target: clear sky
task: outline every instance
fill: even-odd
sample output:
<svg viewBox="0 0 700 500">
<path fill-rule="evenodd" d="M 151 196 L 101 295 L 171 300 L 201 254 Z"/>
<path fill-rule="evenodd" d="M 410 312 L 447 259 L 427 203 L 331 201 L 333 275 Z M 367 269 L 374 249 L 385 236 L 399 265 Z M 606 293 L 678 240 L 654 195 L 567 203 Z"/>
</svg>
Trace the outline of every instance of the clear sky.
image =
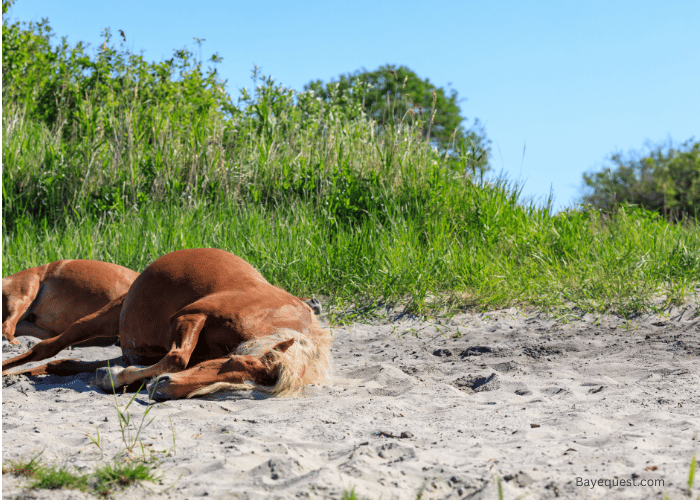
<svg viewBox="0 0 700 500">
<path fill-rule="evenodd" d="M 185 47 L 198 53 L 194 37 L 205 39 L 201 54 L 206 60 L 216 51 L 224 60 L 218 67 L 234 99 L 242 87 L 251 85 L 250 74 L 255 63 L 283 85 L 299 90 L 312 79 L 328 80 L 363 67 L 371 71 L 384 64 L 405 65 L 436 85 L 454 88 L 459 94 L 466 126 L 479 117 L 492 141 L 492 166 L 511 180 L 524 182 L 523 194 L 542 201 L 552 189 L 557 209 L 573 205 L 581 193 L 583 172 L 600 168 L 613 151 L 644 150 L 645 143 L 700 138 L 700 1 L 656 0 L 456 1 L 288 1 L 269 0 L 264 2 L 155 0 L 140 1 L 18 0 L 9 14 L 10 18 L 35 22 L 46 16 L 55 32 L 72 42 L 91 42 L 93 50 L 102 44 L 101 29 L 124 30 L 129 48 L 156 62 L 171 57 L 173 50 Z"/>
</svg>

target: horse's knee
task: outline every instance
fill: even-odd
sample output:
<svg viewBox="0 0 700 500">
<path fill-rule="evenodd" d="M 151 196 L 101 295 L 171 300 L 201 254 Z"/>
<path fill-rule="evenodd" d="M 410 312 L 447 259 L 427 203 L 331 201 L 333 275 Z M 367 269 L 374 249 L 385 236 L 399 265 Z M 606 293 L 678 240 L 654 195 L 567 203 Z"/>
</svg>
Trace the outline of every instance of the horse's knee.
<svg viewBox="0 0 700 500">
<path fill-rule="evenodd" d="M 165 372 L 177 372 L 182 371 L 186 369 L 189 362 L 189 357 L 178 351 L 172 351 L 165 356 L 166 365 L 165 367 Z"/>
</svg>

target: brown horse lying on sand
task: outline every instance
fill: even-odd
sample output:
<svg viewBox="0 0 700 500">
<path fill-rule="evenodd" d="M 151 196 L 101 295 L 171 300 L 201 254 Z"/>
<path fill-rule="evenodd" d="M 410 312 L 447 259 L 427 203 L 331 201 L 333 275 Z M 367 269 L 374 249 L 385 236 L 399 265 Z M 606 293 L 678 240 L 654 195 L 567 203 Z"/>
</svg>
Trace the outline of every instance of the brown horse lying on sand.
<svg viewBox="0 0 700 500">
<path fill-rule="evenodd" d="M 91 371 L 98 367 L 96 383 L 106 391 L 155 377 L 146 387 L 155 399 L 171 399 L 195 396 L 228 389 L 256 389 L 275 394 L 293 394 L 305 384 L 327 383 L 330 366 L 330 332 L 320 326 L 311 306 L 300 299 L 268 283 L 257 270 L 237 256 L 218 249 L 192 249 L 177 251 L 161 257 L 144 270 L 125 295 L 111 302 L 99 311 L 76 322 L 58 337 L 42 341 L 27 352 L 3 363 L 3 372 L 25 363 L 49 358 L 67 346 L 97 337 L 113 335 L 118 330 L 123 355 L 128 367 L 107 366 L 107 361 L 97 363 L 60 360 L 18 373 L 35 375 L 48 373 L 62 375 Z"/>
<path fill-rule="evenodd" d="M 95 312 L 113 300 L 125 294 L 133 282 L 138 277 L 138 273 L 121 266 L 105 262 L 86 260 L 61 260 L 22 271 L 2 279 L 2 334 L 11 344 L 19 344 L 15 337 L 27 335 L 45 339 L 57 336 L 79 319 Z M 98 344 L 106 344 L 104 340 Z"/>
</svg>

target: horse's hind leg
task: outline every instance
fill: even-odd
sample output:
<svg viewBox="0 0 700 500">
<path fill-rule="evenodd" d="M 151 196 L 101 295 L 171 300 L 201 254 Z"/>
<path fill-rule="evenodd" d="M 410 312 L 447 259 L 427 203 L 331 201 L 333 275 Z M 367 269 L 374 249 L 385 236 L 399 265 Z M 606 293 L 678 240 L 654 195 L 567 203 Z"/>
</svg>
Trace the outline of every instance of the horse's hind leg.
<svg viewBox="0 0 700 500">
<path fill-rule="evenodd" d="M 113 337 L 118 335 L 119 329 L 119 318 L 125 294 L 109 303 L 98 311 L 75 322 L 59 336 L 47 339 L 37 344 L 28 351 L 2 363 L 2 373 L 6 374 L 6 370 L 31 362 L 40 361 L 52 357 L 66 347 L 100 337 Z"/>
<path fill-rule="evenodd" d="M 29 269 L 3 279 L 2 282 L 2 335 L 12 344 L 18 344 L 15 335 L 16 326 L 37 296 L 41 287 L 41 281 L 44 275 L 46 266 L 40 266 L 40 267 Z"/>
<path fill-rule="evenodd" d="M 48 374 L 64 376 L 73 375 L 81 373 L 92 372 L 99 368 L 109 366 L 115 366 L 121 364 L 123 358 L 121 356 L 109 360 L 97 361 L 82 361 L 71 359 L 58 360 L 50 362 L 46 364 L 12 373 L 12 375 L 27 375 L 31 376 Z"/>
<path fill-rule="evenodd" d="M 26 336 L 32 336 L 37 338 L 41 340 L 44 340 L 55 336 L 55 334 L 45 329 L 40 327 L 34 323 L 26 321 L 21 321 L 16 325 L 15 332 L 15 337 Z"/>
</svg>

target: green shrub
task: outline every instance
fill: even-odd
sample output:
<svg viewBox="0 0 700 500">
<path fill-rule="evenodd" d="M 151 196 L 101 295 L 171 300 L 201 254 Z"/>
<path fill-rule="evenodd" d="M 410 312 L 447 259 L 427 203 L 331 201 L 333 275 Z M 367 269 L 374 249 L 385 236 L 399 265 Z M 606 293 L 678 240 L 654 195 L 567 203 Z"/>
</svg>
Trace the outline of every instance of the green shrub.
<svg viewBox="0 0 700 500">
<path fill-rule="evenodd" d="M 649 153 L 645 155 L 632 153 L 626 157 L 620 153 L 612 154 L 609 160 L 615 168 L 606 168 L 598 172 L 584 174 L 584 183 L 591 191 L 583 197 L 583 202 L 610 213 L 623 204 L 632 204 L 658 213 L 671 220 L 696 219 L 700 216 L 700 142 L 691 139 L 677 147 L 667 145 L 649 146 Z"/>
</svg>

